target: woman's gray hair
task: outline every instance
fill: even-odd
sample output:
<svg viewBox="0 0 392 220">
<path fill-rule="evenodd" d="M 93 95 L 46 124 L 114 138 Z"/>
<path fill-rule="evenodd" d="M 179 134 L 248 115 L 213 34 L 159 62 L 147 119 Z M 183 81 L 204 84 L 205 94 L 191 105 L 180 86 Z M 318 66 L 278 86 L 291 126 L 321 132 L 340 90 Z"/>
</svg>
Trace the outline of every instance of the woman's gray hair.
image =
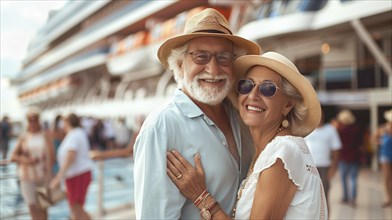
<svg viewBox="0 0 392 220">
<path fill-rule="evenodd" d="M 172 49 L 172 50 L 168 58 L 168 63 L 169 69 L 173 71 L 174 77 L 175 80 L 178 85 L 178 87 L 182 87 L 182 73 L 181 68 L 180 66 L 184 58 L 184 55 L 188 48 L 188 43 L 187 43 L 183 45 L 183 46 Z M 243 48 L 242 48 L 235 45 L 233 47 L 233 51 L 235 55 L 235 58 L 242 56 L 247 54 L 247 51 Z"/>
<path fill-rule="evenodd" d="M 283 77 L 281 77 L 282 81 L 281 82 L 282 87 L 281 88 L 283 92 L 289 99 L 294 101 L 295 105 L 294 106 L 291 110 L 286 117 L 288 121 L 292 124 L 300 125 L 305 119 L 306 115 L 307 115 L 308 111 L 307 107 L 304 104 L 302 96 L 300 94 L 296 88 L 288 81 Z"/>
</svg>

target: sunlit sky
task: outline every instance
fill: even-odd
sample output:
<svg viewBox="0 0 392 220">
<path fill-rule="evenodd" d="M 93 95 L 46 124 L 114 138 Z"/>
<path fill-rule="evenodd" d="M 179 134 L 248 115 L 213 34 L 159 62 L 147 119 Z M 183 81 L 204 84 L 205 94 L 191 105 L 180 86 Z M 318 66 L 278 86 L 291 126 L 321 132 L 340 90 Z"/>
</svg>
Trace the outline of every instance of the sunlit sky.
<svg viewBox="0 0 392 220">
<path fill-rule="evenodd" d="M 20 70 L 22 61 L 26 55 L 29 42 L 35 35 L 40 28 L 45 24 L 49 11 L 53 9 L 60 9 L 68 1 L 64 0 L 43 0 L 39 1 L 33 0 L 0 0 L 0 47 L 0 69 L 1 77 L 15 77 Z"/>
</svg>

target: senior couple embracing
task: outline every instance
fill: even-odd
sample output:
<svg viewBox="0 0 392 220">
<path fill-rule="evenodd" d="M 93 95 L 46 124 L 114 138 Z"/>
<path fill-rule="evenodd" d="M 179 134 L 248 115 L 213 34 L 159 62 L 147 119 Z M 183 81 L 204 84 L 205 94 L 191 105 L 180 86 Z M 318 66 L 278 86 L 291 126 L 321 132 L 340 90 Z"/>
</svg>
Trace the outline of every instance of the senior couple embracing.
<svg viewBox="0 0 392 220">
<path fill-rule="evenodd" d="M 303 138 L 318 126 L 321 115 L 321 109 L 315 90 L 289 59 L 277 52 L 267 52 L 260 55 L 260 50 L 257 44 L 233 34 L 225 17 L 215 9 L 208 8 L 187 19 L 183 34 L 166 40 L 158 49 L 158 58 L 166 68 L 172 70 L 178 86 L 170 102 L 152 112 L 145 120 L 134 146 L 135 209 L 137 218 L 172 219 L 251 219 L 281 219 L 285 218 L 318 219 L 328 219 L 328 212 L 323 187 L 318 172 Z"/>
</svg>

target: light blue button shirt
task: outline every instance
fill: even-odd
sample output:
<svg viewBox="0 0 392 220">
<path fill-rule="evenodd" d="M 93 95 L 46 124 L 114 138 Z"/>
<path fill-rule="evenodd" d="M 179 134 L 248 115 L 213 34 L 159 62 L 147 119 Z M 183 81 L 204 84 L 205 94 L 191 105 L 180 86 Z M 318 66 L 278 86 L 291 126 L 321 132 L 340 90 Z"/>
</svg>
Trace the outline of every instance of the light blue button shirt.
<svg viewBox="0 0 392 220">
<path fill-rule="evenodd" d="M 166 151 L 176 149 L 194 166 L 194 155 L 199 151 L 205 172 L 207 189 L 216 199 L 227 214 L 231 214 L 240 182 L 246 175 L 253 153 L 253 143 L 248 129 L 241 121 L 238 114 L 229 101 L 224 102 L 230 121 L 240 158 L 240 167 L 230 153 L 225 136 L 222 132 L 200 109 L 191 99 L 180 90 L 176 90 L 173 99 L 166 105 L 150 114 L 145 120 L 134 146 L 134 152 L 135 210 L 137 219 L 200 219 L 200 210 L 183 196 L 167 175 L 166 170 Z"/>
</svg>

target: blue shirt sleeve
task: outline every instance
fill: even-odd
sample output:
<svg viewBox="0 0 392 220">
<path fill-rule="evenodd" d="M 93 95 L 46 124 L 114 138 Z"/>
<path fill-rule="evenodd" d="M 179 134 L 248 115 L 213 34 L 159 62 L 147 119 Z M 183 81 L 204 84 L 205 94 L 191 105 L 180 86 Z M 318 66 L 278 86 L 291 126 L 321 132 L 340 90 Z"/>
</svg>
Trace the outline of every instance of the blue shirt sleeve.
<svg viewBox="0 0 392 220">
<path fill-rule="evenodd" d="M 134 187 L 136 219 L 179 219 L 181 215 L 181 210 L 186 200 L 182 195 L 174 184 L 167 175 L 166 170 L 166 152 L 174 147 L 169 145 L 168 137 L 174 136 L 171 134 L 163 133 L 156 125 L 147 122 L 139 134 L 134 147 L 134 175 L 135 187 Z"/>
</svg>

